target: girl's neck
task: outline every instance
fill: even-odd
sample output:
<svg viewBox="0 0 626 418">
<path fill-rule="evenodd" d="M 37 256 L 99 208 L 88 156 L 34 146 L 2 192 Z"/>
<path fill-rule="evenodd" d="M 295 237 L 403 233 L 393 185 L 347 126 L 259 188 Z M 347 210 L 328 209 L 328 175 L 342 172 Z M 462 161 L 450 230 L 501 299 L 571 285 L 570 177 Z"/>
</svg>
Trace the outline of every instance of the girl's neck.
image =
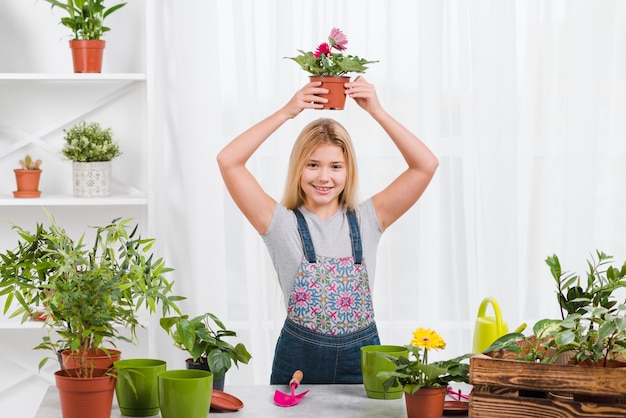
<svg viewBox="0 0 626 418">
<path fill-rule="evenodd" d="M 339 203 L 338 201 L 333 204 L 317 205 L 312 204 L 309 202 L 304 202 L 303 205 L 305 209 L 314 214 L 321 220 L 325 220 L 331 217 L 336 214 L 340 207 Z"/>
</svg>

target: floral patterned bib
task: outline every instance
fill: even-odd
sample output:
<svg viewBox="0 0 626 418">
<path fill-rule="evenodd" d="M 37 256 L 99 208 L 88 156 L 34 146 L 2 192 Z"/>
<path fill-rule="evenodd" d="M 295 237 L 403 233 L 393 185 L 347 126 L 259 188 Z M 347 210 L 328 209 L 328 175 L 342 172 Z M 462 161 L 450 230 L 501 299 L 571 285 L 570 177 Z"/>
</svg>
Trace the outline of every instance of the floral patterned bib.
<svg viewBox="0 0 626 418">
<path fill-rule="evenodd" d="M 361 330 L 374 322 L 374 315 L 367 271 L 362 259 L 361 239 L 355 212 L 347 212 L 350 227 L 353 252 L 353 257 L 332 258 L 316 256 L 306 221 L 300 211 L 294 210 L 296 215 L 305 253 L 300 266 L 288 303 L 288 318 L 296 324 L 320 333 L 332 335 L 343 335 Z"/>
</svg>

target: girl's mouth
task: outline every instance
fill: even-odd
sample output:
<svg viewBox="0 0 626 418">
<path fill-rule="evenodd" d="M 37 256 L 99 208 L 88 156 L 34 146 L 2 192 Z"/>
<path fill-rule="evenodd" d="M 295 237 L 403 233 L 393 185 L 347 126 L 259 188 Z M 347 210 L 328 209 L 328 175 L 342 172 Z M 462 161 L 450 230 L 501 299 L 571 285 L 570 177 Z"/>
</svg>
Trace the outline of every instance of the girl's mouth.
<svg viewBox="0 0 626 418">
<path fill-rule="evenodd" d="M 333 189 L 331 188 L 333 187 L 326 187 L 313 185 L 313 188 L 321 192 L 327 192 Z"/>
</svg>

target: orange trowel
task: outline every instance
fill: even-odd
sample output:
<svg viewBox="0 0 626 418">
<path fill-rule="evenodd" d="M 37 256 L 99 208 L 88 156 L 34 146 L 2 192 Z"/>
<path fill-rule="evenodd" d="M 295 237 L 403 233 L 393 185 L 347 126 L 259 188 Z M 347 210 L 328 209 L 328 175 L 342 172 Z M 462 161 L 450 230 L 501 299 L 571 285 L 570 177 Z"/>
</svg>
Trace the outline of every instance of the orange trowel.
<svg viewBox="0 0 626 418">
<path fill-rule="evenodd" d="M 302 399 L 309 391 L 308 390 L 297 395 L 296 396 L 295 391 L 298 387 L 303 377 L 303 372 L 297 369 L 294 373 L 289 383 L 291 390 L 291 394 L 287 394 L 280 391 L 276 389 L 274 396 L 274 401 L 278 406 L 285 407 L 290 407 L 298 404 Z"/>
</svg>

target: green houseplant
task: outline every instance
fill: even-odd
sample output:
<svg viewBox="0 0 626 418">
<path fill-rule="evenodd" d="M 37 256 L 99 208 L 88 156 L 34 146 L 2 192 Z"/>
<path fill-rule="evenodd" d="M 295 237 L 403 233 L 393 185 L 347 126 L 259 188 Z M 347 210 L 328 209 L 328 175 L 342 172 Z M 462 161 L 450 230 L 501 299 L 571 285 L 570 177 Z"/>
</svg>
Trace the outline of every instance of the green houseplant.
<svg viewBox="0 0 626 418">
<path fill-rule="evenodd" d="M 130 219 L 117 219 L 102 227 L 95 227 L 94 243 L 89 247 L 84 241 L 84 233 L 77 241 L 70 237 L 47 210 L 49 227 L 37 223 L 34 233 L 13 224 L 19 238 L 17 248 L 0 253 L 0 295 L 6 296 L 4 311 L 5 315 L 17 301 L 17 308 L 11 313 L 12 317 L 21 316 L 23 323 L 37 314 L 43 314 L 43 325 L 50 331 L 35 348 L 56 351 L 66 348 L 74 359 L 74 369 L 55 371 L 55 379 L 61 395 L 65 394 L 66 385 L 77 383 L 85 388 L 104 379 L 110 393 L 108 412 L 101 415 L 91 411 L 78 411 L 76 416 L 109 416 L 113 393 L 112 373 L 98 367 L 90 360 L 90 356 L 99 352 L 109 353 L 118 341 L 136 342 L 136 327 L 141 325 L 139 320 L 142 309 L 153 314 L 159 308 L 164 316 L 172 310 L 179 313 L 176 303 L 181 297 L 171 295 L 172 285 L 164 276 L 170 269 L 150 252 L 155 240 L 139 237 L 137 225 L 130 227 Z M 61 402 L 65 417 L 74 416 L 65 410 L 76 402 Z M 121 334 L 121 328 L 129 331 L 128 337 Z M 41 368 L 49 358 L 44 358 L 40 364 Z"/>
<path fill-rule="evenodd" d="M 238 343 L 234 346 L 225 340 L 224 337 L 237 337 L 236 332 L 227 329 L 221 320 L 215 315 L 211 313 L 205 313 L 190 319 L 188 315 L 183 315 L 172 317 L 164 317 L 160 319 L 160 325 L 172 338 L 176 347 L 185 351 L 191 356 L 186 363 L 194 363 L 200 366 L 206 366 L 214 375 L 214 380 L 218 380 L 224 377 L 233 364 L 238 367 L 239 362 L 247 364 L 251 358 L 250 354 L 242 343 Z"/>
<path fill-rule="evenodd" d="M 13 170 L 16 178 L 17 190 L 13 192 L 15 198 L 33 198 L 41 196 L 41 191 L 38 191 L 41 172 L 40 166 L 42 162 L 41 159 L 33 160 L 31 156 L 27 154 L 23 160 L 19 160 L 21 168 Z"/>
<path fill-rule="evenodd" d="M 587 261 L 587 271 L 584 275 L 563 271 L 557 255 L 548 256 L 545 262 L 549 267 L 556 286 L 556 294 L 561 313 L 561 319 L 542 319 L 533 326 L 534 335 L 527 337 L 520 333 L 507 334 L 496 341 L 487 351 L 502 350 L 517 353 L 516 359 L 531 361 L 553 362 L 560 356 L 565 356 L 573 364 L 587 364 L 607 367 L 613 362 L 622 360 L 626 351 L 626 305 L 623 299 L 619 299 L 619 290 L 626 287 L 626 261 L 621 267 L 610 265 L 613 257 L 598 250 Z"/>
<path fill-rule="evenodd" d="M 441 416 L 443 412 L 445 396 L 450 382 L 469 382 L 469 365 L 462 362 L 472 355 L 466 354 L 447 360 L 429 362 L 428 357 L 429 351 L 435 349 L 444 349 L 446 344 L 442 337 L 434 330 L 422 328 L 418 328 L 413 333 L 413 338 L 409 345 L 405 346 L 409 353 L 408 357 L 401 355 L 397 357 L 382 353 L 378 354 L 391 360 L 396 366 L 395 371 L 382 371 L 377 374 L 382 378 L 386 378 L 382 385 L 385 390 L 395 386 L 399 383 L 403 388 L 408 417 L 416 416 L 414 410 L 418 410 L 426 416 Z M 434 402 L 430 405 L 421 403 L 427 399 Z M 428 415 L 425 411 L 429 411 L 433 415 Z"/>
<path fill-rule="evenodd" d="M 105 197 L 111 195 L 111 160 L 122 154 L 119 145 L 113 138 L 112 128 L 104 128 L 97 122 L 78 121 L 68 129 L 64 129 L 64 145 L 62 149 L 62 155 L 73 162 L 73 194 L 77 197 Z"/>
<path fill-rule="evenodd" d="M 61 18 L 60 23 L 71 30 L 73 35 L 70 45 L 72 49 L 74 68 L 74 72 L 101 73 L 102 61 L 102 53 L 106 42 L 100 38 L 111 29 L 103 24 L 106 18 L 112 13 L 122 8 L 127 3 L 118 3 L 109 7 L 105 6 L 106 0 L 68 0 L 64 2 L 56 0 L 44 0 L 50 3 L 52 8 L 57 7 L 65 11 L 68 15 Z"/>
<path fill-rule="evenodd" d="M 299 50 L 300 55 L 293 57 L 285 57 L 296 62 L 305 71 L 310 74 L 310 81 L 322 81 L 322 86 L 330 91 L 326 96 L 330 102 L 325 104 L 324 108 L 339 110 L 343 109 L 345 102 L 344 83 L 350 80 L 346 74 L 353 73 L 363 73 L 368 69 L 367 64 L 378 62 L 343 53 L 347 48 L 348 40 L 345 34 L 338 28 L 333 28 L 330 33 L 326 42 L 319 44 L 315 52 Z"/>
</svg>

